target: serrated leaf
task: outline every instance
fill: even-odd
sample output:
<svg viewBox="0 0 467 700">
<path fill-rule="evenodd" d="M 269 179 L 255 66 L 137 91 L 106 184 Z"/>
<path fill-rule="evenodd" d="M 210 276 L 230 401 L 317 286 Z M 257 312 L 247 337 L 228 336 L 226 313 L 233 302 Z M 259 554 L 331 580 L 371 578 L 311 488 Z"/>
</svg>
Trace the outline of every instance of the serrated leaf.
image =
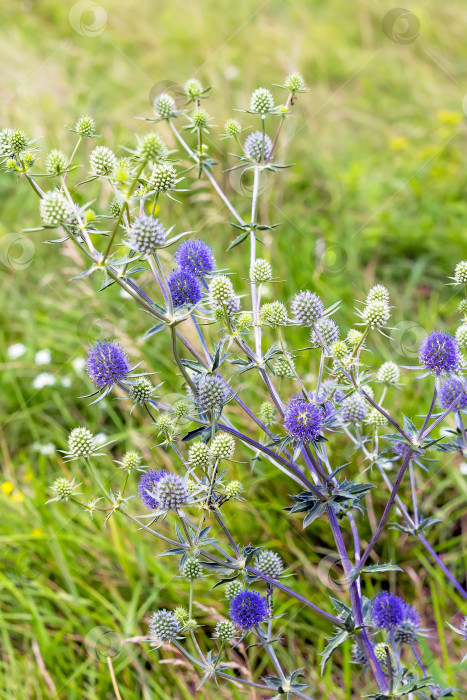
<svg viewBox="0 0 467 700">
<path fill-rule="evenodd" d="M 322 653 L 321 668 L 321 674 L 323 675 L 325 667 L 330 658 L 336 649 L 348 639 L 351 635 L 345 630 L 340 630 L 330 639 L 328 644 Z"/>
</svg>

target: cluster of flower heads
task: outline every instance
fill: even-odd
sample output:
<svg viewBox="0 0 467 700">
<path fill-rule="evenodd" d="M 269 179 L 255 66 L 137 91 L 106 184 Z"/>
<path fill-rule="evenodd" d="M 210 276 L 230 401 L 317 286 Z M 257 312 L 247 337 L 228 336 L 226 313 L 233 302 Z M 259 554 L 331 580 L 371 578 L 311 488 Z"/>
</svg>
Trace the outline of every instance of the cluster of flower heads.
<svg viewBox="0 0 467 700">
<path fill-rule="evenodd" d="M 201 301 L 203 294 L 202 285 L 205 277 L 211 274 L 215 267 L 215 261 L 212 250 L 206 243 L 197 239 L 182 242 L 174 255 L 178 266 L 169 276 L 168 283 L 174 307 L 187 306 L 193 306 Z"/>
<path fill-rule="evenodd" d="M 384 591 L 374 597 L 371 607 L 371 621 L 375 628 L 385 631 L 394 635 L 395 643 L 412 645 L 416 643 L 418 636 L 422 634 L 421 625 L 421 618 L 419 612 L 412 606 L 407 603 L 397 595 Z"/>
<path fill-rule="evenodd" d="M 284 408 L 280 399 L 271 391 L 280 419 L 275 423 L 276 407 L 264 401 L 258 415 L 265 425 L 288 434 L 279 438 L 269 430 L 272 445 L 293 443 L 295 462 L 303 449 L 322 452 L 323 430 L 343 428 L 373 460 L 365 445 L 372 438 L 376 446 L 379 428 L 386 424 L 386 416 L 375 406 L 370 381 L 380 382 L 384 391 L 399 385 L 400 369 L 393 361 L 384 362 L 374 374 L 360 367 L 359 356 L 370 330 L 384 331 L 391 316 L 388 290 L 380 283 L 371 288 L 358 314 L 364 330 L 350 329 L 345 338 L 331 315 L 338 305 L 327 309 L 318 294 L 302 289 L 292 298 L 290 320 L 286 305 L 279 301 L 268 302 L 240 315 L 241 303 L 228 274 L 213 274 L 217 266 L 211 248 L 198 238 L 181 243 L 173 256 L 177 266 L 166 280 L 158 262 L 157 249 L 172 244 L 156 212 L 160 194 L 169 194 L 178 183 L 176 167 L 168 160 L 170 153 L 161 136 L 154 131 L 139 138 L 131 157 L 118 159 L 113 150 L 102 144 L 92 150 L 89 163 L 91 178 L 109 179 L 117 196 L 109 207 L 118 227 L 126 230 L 128 246 L 142 257 L 154 255 L 165 297 L 168 289 L 175 308 L 197 306 L 206 290 L 215 321 L 226 321 L 222 331 L 229 331 L 231 343 L 252 324 L 256 337 L 263 323 L 276 332 L 279 326 L 306 326 L 312 349 L 321 352 L 321 365 L 316 391 L 292 396 Z M 242 497 L 242 484 L 236 479 L 225 484 L 218 465 L 233 458 L 236 445 L 228 423 L 218 426 L 225 406 L 235 394 L 223 375 L 219 353 L 212 368 L 193 361 L 189 371 L 189 399 L 178 402 L 169 413 L 158 414 L 154 421 L 165 447 L 174 446 L 177 421 L 194 411 L 201 426 L 196 431 L 215 433 L 189 445 L 185 477 L 164 469 L 145 469 L 140 454 L 130 449 L 118 463 L 128 476 L 141 471 L 135 490 L 153 520 L 172 511 L 185 526 L 193 524 L 182 517 L 185 506 L 196 506 L 219 515 L 226 500 Z M 213 636 L 223 643 L 252 630 L 260 639 L 259 625 L 272 620 L 272 591 L 285 572 L 281 557 L 274 551 L 257 548 L 253 559 L 242 559 L 244 578 L 227 583 L 224 594 L 229 603 L 229 619 L 218 621 Z M 419 360 L 423 368 L 434 375 L 439 405 L 444 410 L 461 411 L 467 409 L 467 393 L 462 373 L 465 363 L 460 348 L 467 348 L 467 300 L 458 305 L 464 317 L 454 337 L 444 331 L 431 331 L 420 345 Z M 264 129 L 265 117 L 286 115 L 297 94 L 305 89 L 300 74 L 290 74 L 282 87 L 290 91 L 286 104 L 277 106 L 271 92 L 264 87 L 253 91 L 247 112 L 261 119 L 261 130 L 252 131 L 240 144 L 241 124 L 232 118 L 224 125 L 225 136 L 235 137 L 241 149 L 240 166 L 258 171 L 278 166 L 271 162 L 277 139 L 273 142 Z M 386 642 L 374 645 L 374 654 L 387 675 L 397 661 L 397 649 L 388 648 L 387 640 L 394 639 L 395 645 L 414 644 L 421 633 L 419 613 L 399 597 L 385 591 L 374 598 L 366 625 L 387 634 Z M 132 375 L 128 357 L 119 344 L 104 339 L 89 348 L 86 369 L 91 381 L 106 394 L 117 385 L 140 407 L 150 402 L 154 389 L 144 375 Z M 153 104 L 156 120 L 171 120 L 184 113 L 188 120 L 187 130 L 198 133 L 198 151 L 194 153 L 201 178 L 203 167 L 212 167 L 201 137 L 210 130 L 211 116 L 200 105 L 207 91 L 197 79 L 190 79 L 184 87 L 185 107 L 181 110 L 168 92 L 157 96 Z M 86 224 L 93 234 L 94 212 L 76 205 L 65 186 L 42 193 L 39 212 L 46 227 L 60 226 L 74 234 L 79 244 L 85 242 Z M 181 607 L 172 612 L 162 609 L 152 615 L 149 625 L 151 639 L 158 643 L 175 641 L 188 630 L 197 629 L 190 612 Z M 29 138 L 22 131 L 7 129 L 0 133 L 0 150 L 8 169 L 28 168 L 34 159 Z M 260 341 L 248 370 L 256 367 L 275 376 L 300 381 L 295 365 L 296 356 L 272 347 L 270 356 L 263 358 Z M 101 443 L 87 428 L 79 427 L 70 432 L 67 459 L 84 459 L 89 464 Z M 180 573 L 191 584 L 202 577 L 206 562 L 200 559 L 198 547 L 185 546 L 182 533 L 177 529 L 181 552 Z M 249 272 L 253 307 L 255 292 L 261 297 L 261 286 L 273 281 L 271 265 L 265 258 L 251 258 Z M 71 166 L 64 152 L 55 148 L 45 157 L 46 172 L 52 177 L 64 175 Z M 56 500 L 73 500 L 78 484 L 61 477 L 51 486 Z M 81 137 L 96 137 L 93 118 L 86 116 L 77 121 L 73 130 Z M 467 261 L 460 262 L 454 270 L 453 284 L 467 286 Z M 253 580 L 267 577 L 267 597 L 249 588 L 253 569 Z M 394 441 L 390 449 L 399 459 L 412 451 L 412 445 Z M 110 512 L 120 509 L 125 500 L 122 493 L 111 494 Z M 362 435 L 357 424 L 364 422 L 372 428 L 372 436 Z M 291 681 L 279 678 L 282 690 L 290 691 Z M 365 664 L 369 660 L 357 644 L 356 654 Z M 210 545 L 207 529 L 195 530 Z M 259 452 L 270 447 L 252 440 Z M 464 620 L 460 633 L 467 639 L 467 624 Z M 107 254 L 95 258 L 105 267 Z M 132 213 L 136 197 L 138 216 Z M 94 501 L 86 506 L 92 515 Z M 342 509 L 350 511 L 350 499 Z M 327 494 L 332 508 L 332 493 Z"/>
<path fill-rule="evenodd" d="M 183 477 L 165 470 L 147 470 L 141 476 L 138 482 L 137 489 L 139 497 L 144 506 L 149 510 L 172 510 L 176 511 L 182 506 L 188 502 L 189 496 L 186 481 Z"/>
</svg>

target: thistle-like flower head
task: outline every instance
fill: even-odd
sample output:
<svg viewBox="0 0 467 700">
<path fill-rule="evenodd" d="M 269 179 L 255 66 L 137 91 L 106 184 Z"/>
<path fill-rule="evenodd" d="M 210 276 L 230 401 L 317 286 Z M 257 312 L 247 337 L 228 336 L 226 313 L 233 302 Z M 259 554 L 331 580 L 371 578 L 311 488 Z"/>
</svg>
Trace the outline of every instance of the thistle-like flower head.
<svg viewBox="0 0 467 700">
<path fill-rule="evenodd" d="M 52 149 L 48 154 L 45 161 L 46 169 L 49 174 L 58 175 L 64 172 L 66 168 L 68 163 L 66 154 L 62 151 L 58 149 Z"/>
<path fill-rule="evenodd" d="M 74 212 L 70 204 L 64 195 L 57 191 L 53 191 L 46 192 L 40 203 L 40 213 L 44 223 L 50 226 L 57 226 L 71 220 L 74 214 Z"/>
<path fill-rule="evenodd" d="M 263 550 L 256 556 L 255 568 L 265 575 L 274 579 L 279 578 L 283 571 L 284 567 L 281 557 L 275 552 L 270 550 Z"/>
<path fill-rule="evenodd" d="M 126 377 L 129 371 L 128 357 L 119 344 L 112 341 L 105 340 L 98 341 L 88 349 L 88 356 L 86 364 L 86 371 L 92 382 L 100 389 L 111 387 L 116 382 L 118 382 Z"/>
<path fill-rule="evenodd" d="M 175 252 L 174 257 L 179 267 L 184 269 L 197 276 L 204 276 L 211 273 L 215 268 L 216 264 L 211 247 L 203 241 L 198 239 L 183 241 Z"/>
<path fill-rule="evenodd" d="M 165 472 L 161 479 L 158 481 L 156 489 L 156 496 L 159 506 L 162 510 L 176 510 L 188 501 L 188 494 L 185 480 L 179 475 L 169 472 Z"/>
<path fill-rule="evenodd" d="M 161 246 L 164 242 L 166 234 L 166 230 L 159 220 L 151 216 L 143 214 L 135 219 L 131 225 L 129 231 L 129 244 L 132 250 L 148 255 Z"/>
<path fill-rule="evenodd" d="M 148 183 L 150 190 L 154 190 L 158 193 L 167 193 L 175 187 L 177 176 L 176 170 L 172 164 L 168 163 L 162 163 L 155 166 L 149 178 Z"/>
<path fill-rule="evenodd" d="M 231 395 L 231 389 L 224 379 L 216 375 L 206 374 L 199 381 L 197 393 L 197 401 L 205 410 L 216 410 L 221 408 L 229 399 Z"/>
<path fill-rule="evenodd" d="M 313 441 L 317 439 L 323 427 L 324 423 L 323 413 L 319 407 L 305 400 L 299 399 L 290 401 L 285 410 L 284 425 L 289 434 L 296 440 L 306 442 Z"/>
<path fill-rule="evenodd" d="M 235 628 L 233 624 L 230 620 L 222 620 L 217 623 L 213 636 L 223 642 L 229 642 L 235 635 Z"/>
<path fill-rule="evenodd" d="M 153 108 L 156 115 L 159 119 L 168 119 L 176 115 L 176 105 L 174 100 L 168 93 L 162 93 L 157 96 L 153 102 Z"/>
<path fill-rule="evenodd" d="M 248 135 L 245 140 L 243 147 L 245 155 L 257 163 L 263 162 L 268 160 L 272 149 L 272 142 L 270 138 L 267 134 L 264 134 L 260 131 L 255 131 Z"/>
<path fill-rule="evenodd" d="M 391 361 L 387 361 L 381 365 L 378 371 L 377 376 L 378 381 L 390 385 L 397 385 L 399 381 L 400 377 L 400 372 L 399 368 L 395 363 Z"/>
<path fill-rule="evenodd" d="M 366 417 L 367 411 L 367 405 L 363 397 L 359 393 L 354 393 L 347 397 L 342 401 L 341 414 L 342 420 L 345 422 L 357 423 L 362 421 Z"/>
<path fill-rule="evenodd" d="M 218 459 L 231 460 L 234 454 L 235 450 L 235 440 L 230 434 L 226 433 L 218 433 L 214 439 L 211 444 L 211 452 L 214 457 Z"/>
<path fill-rule="evenodd" d="M 399 597 L 391 593 L 384 591 L 373 598 L 371 609 L 371 616 L 373 624 L 377 627 L 389 630 L 393 630 L 404 621 L 406 612 L 404 601 Z"/>
<path fill-rule="evenodd" d="M 324 317 L 317 320 L 315 324 L 315 329 L 312 330 L 310 336 L 311 344 L 315 347 L 329 348 L 338 341 L 340 333 L 337 323 L 332 319 L 328 317 Z"/>
<path fill-rule="evenodd" d="M 254 90 L 251 96 L 250 103 L 250 111 L 256 113 L 263 115 L 267 114 L 273 111 L 274 107 L 274 99 L 272 93 L 266 88 L 261 87 Z"/>
<path fill-rule="evenodd" d="M 267 603 L 264 597 L 252 591 L 244 591 L 239 593 L 232 599 L 229 611 L 232 622 L 238 627 L 244 630 L 249 630 L 264 620 L 267 614 Z"/>
<path fill-rule="evenodd" d="M 149 634 L 154 641 L 161 642 L 168 642 L 175 638 L 180 630 L 180 626 L 174 613 L 165 609 L 156 612 L 151 616 L 149 624 Z"/>
<path fill-rule="evenodd" d="M 164 470 L 148 470 L 141 475 L 138 481 L 137 488 L 137 492 L 140 499 L 145 508 L 149 510 L 158 510 L 160 506 L 156 493 L 157 486 L 162 477 L 169 473 Z"/>
<path fill-rule="evenodd" d="M 467 409 L 467 391 L 465 385 L 458 379 L 454 377 L 448 377 L 441 386 L 439 394 L 439 404 L 442 409 L 447 409 L 456 401 L 451 410 L 461 410 L 463 411 Z"/>
<path fill-rule="evenodd" d="M 454 276 L 454 280 L 456 284 L 463 285 L 467 285 L 467 259 L 458 263 L 455 268 Z"/>
<path fill-rule="evenodd" d="M 303 325 L 310 325 L 321 317 L 324 311 L 324 305 L 320 297 L 316 294 L 308 290 L 298 292 L 293 298 L 291 304 L 292 313 L 298 322 Z"/>
<path fill-rule="evenodd" d="M 96 130 L 96 125 L 94 119 L 89 115 L 84 115 L 77 119 L 74 129 L 79 135 L 87 137 L 92 137 Z"/>
<path fill-rule="evenodd" d="M 111 149 L 105 146 L 97 146 L 92 150 L 90 157 L 90 167 L 92 175 L 101 176 L 110 176 L 117 165 L 117 158 Z"/>
<path fill-rule="evenodd" d="M 203 293 L 198 278 L 186 268 L 176 268 L 170 275 L 168 279 L 168 284 L 174 306 L 179 307 L 185 305 L 193 306 L 197 304 L 202 298 Z"/>
<path fill-rule="evenodd" d="M 456 341 L 448 332 L 442 331 L 433 331 L 423 339 L 420 345 L 419 352 L 419 360 L 424 367 L 438 376 L 444 373 L 451 373 L 458 365 L 460 352 Z"/>
</svg>

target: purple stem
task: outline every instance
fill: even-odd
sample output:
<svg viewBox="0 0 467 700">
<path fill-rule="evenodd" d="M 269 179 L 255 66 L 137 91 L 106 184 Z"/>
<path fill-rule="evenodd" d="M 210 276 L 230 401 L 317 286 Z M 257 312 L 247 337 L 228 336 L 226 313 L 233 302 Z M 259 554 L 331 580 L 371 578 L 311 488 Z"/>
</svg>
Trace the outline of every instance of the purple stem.
<svg viewBox="0 0 467 700">
<path fill-rule="evenodd" d="M 410 448 L 405 457 L 401 466 L 392 490 L 389 498 L 375 532 L 368 546 L 362 556 L 356 568 L 360 572 L 366 561 L 378 539 L 388 519 L 391 509 L 407 467 L 413 455 L 413 450 Z"/>
<path fill-rule="evenodd" d="M 460 584 L 447 568 L 433 548 L 430 544 L 426 539 L 422 533 L 417 533 L 417 536 L 439 566 L 443 572 L 463 598 L 467 601 L 467 592 Z"/>
<path fill-rule="evenodd" d="M 386 679 L 379 663 L 375 655 L 373 647 L 364 627 L 360 632 L 359 638 L 365 654 L 369 662 L 379 688 L 384 693 L 387 689 L 387 684 Z M 352 565 L 349 559 L 346 548 L 338 522 L 336 515 L 332 507 L 328 505 L 327 510 L 329 521 L 337 548 L 340 556 L 345 575 L 349 577 L 352 572 Z M 357 580 L 354 580 L 350 583 L 349 592 L 352 609 L 355 617 L 355 622 L 358 626 L 363 625 L 363 617 L 359 589 Z"/>
</svg>

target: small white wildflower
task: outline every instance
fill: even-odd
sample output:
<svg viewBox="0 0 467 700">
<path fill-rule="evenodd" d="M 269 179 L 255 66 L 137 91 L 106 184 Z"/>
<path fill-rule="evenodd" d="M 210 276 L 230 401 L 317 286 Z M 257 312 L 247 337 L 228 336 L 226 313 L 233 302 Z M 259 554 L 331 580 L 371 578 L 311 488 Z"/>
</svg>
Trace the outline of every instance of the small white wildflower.
<svg viewBox="0 0 467 700">
<path fill-rule="evenodd" d="M 41 389 L 46 386 L 53 386 L 55 383 L 55 377 L 51 374 L 47 372 L 44 372 L 37 375 L 33 381 L 33 388 L 37 389 Z"/>
<path fill-rule="evenodd" d="M 25 345 L 21 343 L 17 343 L 10 345 L 7 350 L 8 357 L 11 359 L 17 359 L 23 355 L 26 351 L 26 349 L 27 349 Z"/>
<path fill-rule="evenodd" d="M 34 360 L 37 365 L 43 365 L 50 364 L 51 362 L 51 351 L 48 349 L 44 349 L 37 352 L 36 352 Z"/>
</svg>

